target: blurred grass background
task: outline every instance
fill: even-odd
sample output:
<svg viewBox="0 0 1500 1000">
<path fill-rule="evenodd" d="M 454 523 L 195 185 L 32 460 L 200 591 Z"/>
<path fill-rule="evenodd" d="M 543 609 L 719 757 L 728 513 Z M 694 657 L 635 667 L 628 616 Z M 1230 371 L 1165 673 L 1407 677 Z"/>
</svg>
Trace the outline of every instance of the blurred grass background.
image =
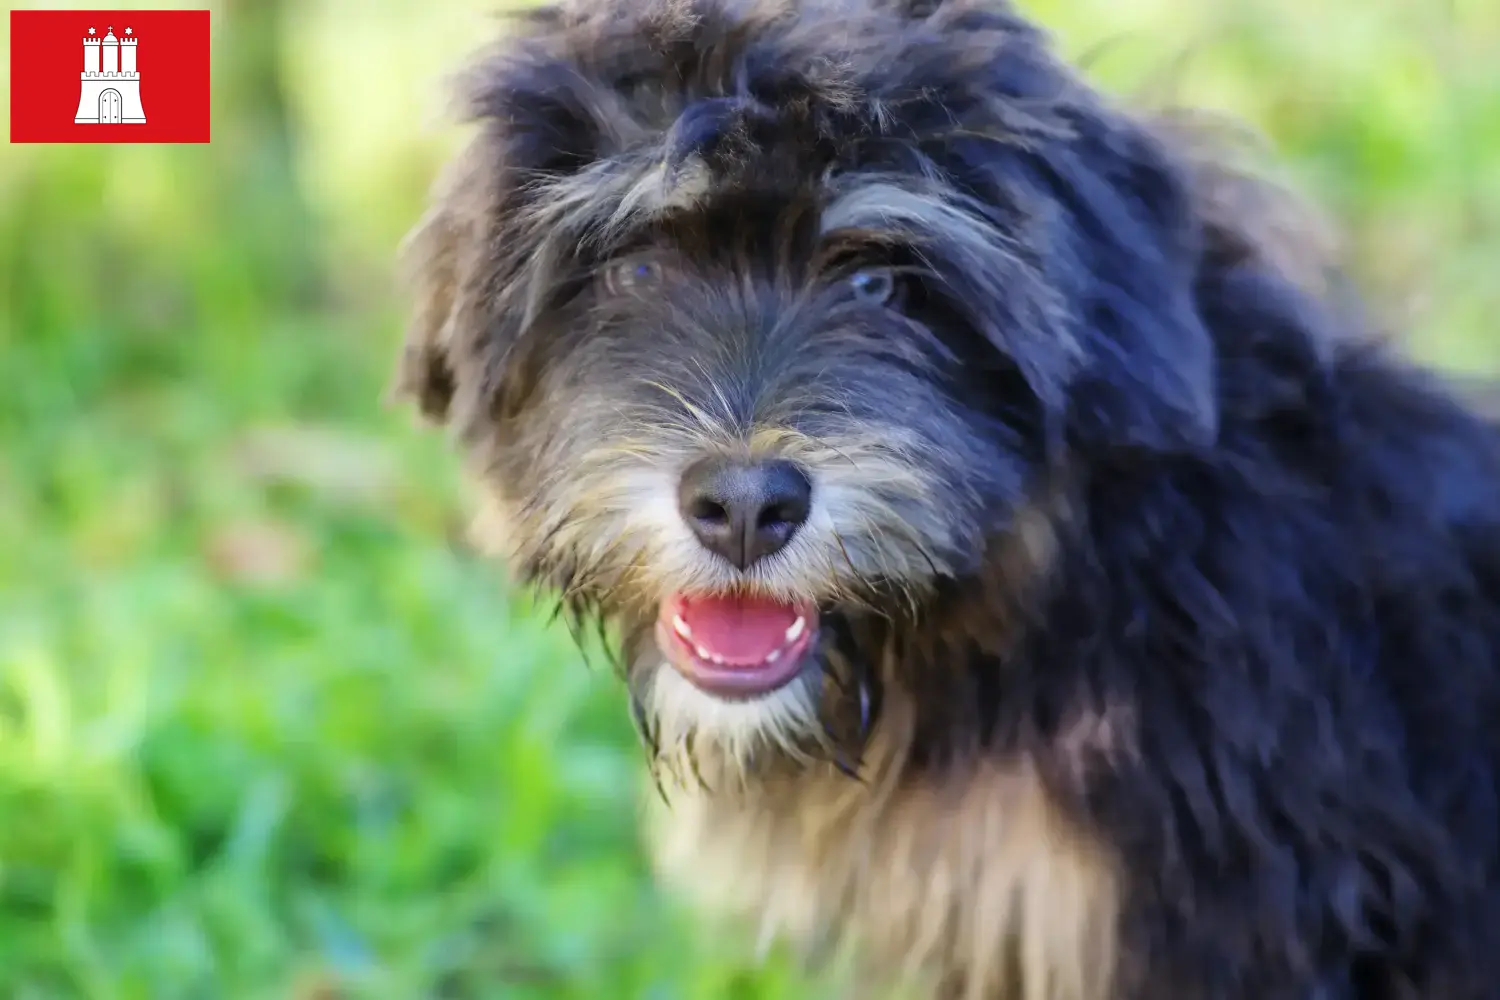
<svg viewBox="0 0 1500 1000">
<path fill-rule="evenodd" d="M 417 214 L 430 175 L 461 132 L 442 123 L 442 76 L 493 31 L 490 0 L 228 0 L 214 5 L 214 140 L 210 146 L 7 146 L 0 173 L 0 998 L 523 997 L 799 997 L 809 988 L 779 963 L 753 973 L 741 940 L 704 930 L 651 889 L 633 823 L 642 777 L 617 685 L 462 547 L 454 465 L 439 437 L 380 404 L 402 309 L 391 282 L 393 246 Z M 1488 373 L 1500 366 L 1500 5 L 1490 0 L 1031 0 L 1026 5 L 1113 91 L 1190 102 L 1238 115 L 1273 140 L 1287 178 L 1328 207 L 1386 325 L 1411 332 L 1412 350 L 1448 368 Z"/>
</svg>

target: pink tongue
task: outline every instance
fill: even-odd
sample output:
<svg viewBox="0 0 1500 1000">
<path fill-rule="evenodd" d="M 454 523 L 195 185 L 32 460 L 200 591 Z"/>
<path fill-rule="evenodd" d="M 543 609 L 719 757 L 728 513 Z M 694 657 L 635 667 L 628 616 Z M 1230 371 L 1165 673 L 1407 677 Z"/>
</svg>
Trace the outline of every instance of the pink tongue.
<svg viewBox="0 0 1500 1000">
<path fill-rule="evenodd" d="M 786 644 L 786 630 L 796 622 L 798 612 L 794 606 L 762 598 L 742 596 L 681 598 L 677 610 L 691 631 L 693 643 L 728 661 L 741 664 L 757 664 Z"/>
</svg>

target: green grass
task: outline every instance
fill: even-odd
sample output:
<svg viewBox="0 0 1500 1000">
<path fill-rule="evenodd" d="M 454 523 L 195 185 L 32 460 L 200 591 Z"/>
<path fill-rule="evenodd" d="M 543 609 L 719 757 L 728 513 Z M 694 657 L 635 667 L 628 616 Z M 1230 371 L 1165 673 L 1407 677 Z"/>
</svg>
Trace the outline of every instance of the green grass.
<svg viewBox="0 0 1500 1000">
<path fill-rule="evenodd" d="M 482 5 L 471 0 L 282 3 L 216 5 L 216 139 L 210 147 L 10 147 L 0 162 L 0 834 L 0 996 L 22 999 L 317 997 L 334 987 L 365 997 L 795 997 L 804 994 L 782 964 L 752 974 L 740 939 L 706 930 L 652 888 L 633 822 L 643 778 L 617 684 L 462 547 L 455 467 L 440 438 L 379 401 L 400 330 L 389 278 L 390 256 L 452 134 L 411 125 L 436 101 L 436 75 L 470 47 Z M 1247 118 L 1275 139 L 1291 178 L 1330 207 L 1346 228 L 1353 263 L 1424 356 L 1458 369 L 1499 364 L 1500 154 L 1500 12 L 1480 0 L 1388 2 L 1263 0 L 1215 7 L 1186 0 L 1041 0 L 1032 4 L 1075 54 L 1113 38 L 1095 70 L 1112 88 L 1148 93 L 1183 49 L 1194 54 L 1167 77 L 1176 93 Z M 366 112 L 347 114 L 348 71 L 360 57 L 389 64 L 361 85 Z"/>
</svg>

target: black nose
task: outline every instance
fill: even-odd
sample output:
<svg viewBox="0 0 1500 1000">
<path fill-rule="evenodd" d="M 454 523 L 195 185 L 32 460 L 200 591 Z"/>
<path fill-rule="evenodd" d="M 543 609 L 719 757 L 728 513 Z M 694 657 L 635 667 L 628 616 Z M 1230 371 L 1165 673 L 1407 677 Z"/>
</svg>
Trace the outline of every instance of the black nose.
<svg viewBox="0 0 1500 1000">
<path fill-rule="evenodd" d="M 684 472 L 679 486 L 679 505 L 683 516 L 703 545 L 741 569 L 783 548 L 809 516 L 812 488 L 809 479 L 793 464 L 782 460 L 748 464 L 714 458 L 697 461 Z"/>
</svg>

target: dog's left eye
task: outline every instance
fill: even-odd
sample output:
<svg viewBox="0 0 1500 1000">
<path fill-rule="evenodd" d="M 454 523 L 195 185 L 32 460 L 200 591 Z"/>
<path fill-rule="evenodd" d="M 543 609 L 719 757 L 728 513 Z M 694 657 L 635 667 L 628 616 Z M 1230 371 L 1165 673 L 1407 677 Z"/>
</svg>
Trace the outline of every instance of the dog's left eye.
<svg viewBox="0 0 1500 1000">
<path fill-rule="evenodd" d="M 875 305 L 887 305 L 894 299 L 898 288 L 898 281 L 892 268 L 865 268 L 855 272 L 848 279 L 849 286 L 855 297 L 861 301 Z"/>
<path fill-rule="evenodd" d="M 659 277 L 660 267 L 656 262 L 645 260 L 629 260 L 614 263 L 605 272 L 605 283 L 610 292 L 616 294 L 645 285 L 651 284 Z"/>
</svg>

